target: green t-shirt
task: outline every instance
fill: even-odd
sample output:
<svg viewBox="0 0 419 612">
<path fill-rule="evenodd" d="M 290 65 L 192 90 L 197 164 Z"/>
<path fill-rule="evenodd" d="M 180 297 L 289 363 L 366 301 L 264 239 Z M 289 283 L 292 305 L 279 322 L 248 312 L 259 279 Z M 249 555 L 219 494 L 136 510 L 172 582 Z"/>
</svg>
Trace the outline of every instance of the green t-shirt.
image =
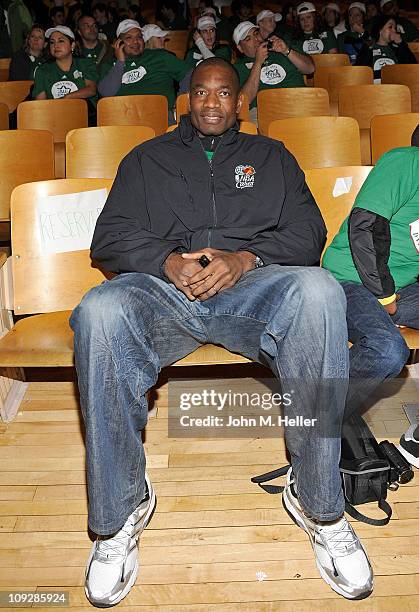
<svg viewBox="0 0 419 612">
<path fill-rule="evenodd" d="M 185 58 L 185 62 L 188 66 L 188 71 L 194 68 L 199 63 L 203 60 L 203 56 L 199 50 L 195 45 L 187 53 Z M 230 47 L 227 45 L 220 45 L 216 44 L 212 50 L 215 56 L 224 59 L 229 62 L 231 61 L 231 56 L 232 52 Z"/>
<path fill-rule="evenodd" d="M 337 41 L 335 35 L 330 31 L 324 31 L 317 35 L 311 34 L 304 34 L 302 39 L 292 41 L 294 46 L 300 51 L 310 55 L 315 54 L 327 53 L 333 48 L 337 49 Z"/>
<path fill-rule="evenodd" d="M 98 65 L 103 59 L 107 52 L 106 42 L 98 40 L 97 45 L 93 48 L 90 49 L 82 46 L 80 50 L 82 57 L 89 59 L 94 62 L 95 65 Z"/>
<path fill-rule="evenodd" d="M 397 57 L 394 52 L 392 48 L 388 45 L 382 45 L 374 44 L 371 49 L 372 57 L 372 66 L 374 74 L 374 83 L 377 84 L 381 83 L 381 69 L 386 65 L 393 65 L 398 63 Z"/>
<path fill-rule="evenodd" d="M 125 62 L 121 85 L 117 91 L 116 95 L 120 96 L 125 95 L 139 95 L 144 94 L 153 95 L 163 95 L 168 98 L 169 109 L 174 107 L 175 97 L 174 81 L 179 81 L 184 77 L 188 70 L 187 64 L 168 51 L 163 49 L 145 49 L 142 55 L 134 57 L 127 58 Z M 103 63 L 100 72 L 102 78 L 107 74 L 111 67 L 115 65 L 116 61 L 114 58 L 112 61 Z"/>
<path fill-rule="evenodd" d="M 39 66 L 36 71 L 33 91 L 32 96 L 34 99 L 40 92 L 45 92 L 48 99 L 55 99 L 64 97 L 67 94 L 81 89 L 85 87 L 85 79 L 98 82 L 98 74 L 95 65 L 91 60 L 83 58 L 74 57 L 70 69 L 66 72 L 60 69 L 56 62 L 48 62 Z M 90 99 L 94 101 L 96 97 Z"/>
<path fill-rule="evenodd" d="M 419 274 L 419 147 L 405 147 L 391 150 L 382 156 L 369 175 L 357 196 L 354 206 L 380 215 L 389 220 L 391 237 L 390 254 L 388 264 L 397 290 L 415 282 Z M 346 219 L 324 256 L 322 265 L 332 273 L 338 281 L 362 282 L 353 262 L 348 239 L 348 219 Z"/>
<path fill-rule="evenodd" d="M 267 65 L 262 66 L 260 77 L 260 82 L 258 90 L 282 88 L 301 87 L 305 87 L 304 77 L 289 59 L 281 53 L 270 52 L 267 61 Z M 240 85 L 243 86 L 250 74 L 255 58 L 243 57 L 234 66 L 238 72 L 240 80 Z M 256 96 L 250 106 L 251 109 L 257 106 Z"/>
</svg>

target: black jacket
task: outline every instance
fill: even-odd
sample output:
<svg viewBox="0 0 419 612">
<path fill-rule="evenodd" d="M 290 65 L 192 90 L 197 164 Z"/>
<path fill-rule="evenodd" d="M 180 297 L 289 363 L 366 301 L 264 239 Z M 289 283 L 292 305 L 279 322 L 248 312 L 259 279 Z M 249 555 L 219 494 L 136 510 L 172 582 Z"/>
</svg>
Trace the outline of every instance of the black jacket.
<svg viewBox="0 0 419 612">
<path fill-rule="evenodd" d="M 189 116 L 184 116 L 178 129 L 142 144 L 129 153 L 121 163 L 111 191 L 96 226 L 92 244 L 92 256 L 104 269 L 116 272 L 142 272 L 164 278 L 162 267 L 167 256 L 175 250 L 193 251 L 208 247 L 229 251 L 248 250 L 259 256 L 265 264 L 302 265 L 317 265 L 325 241 L 326 231 L 320 212 L 306 184 L 304 175 L 294 158 L 280 142 L 263 137 L 239 133 L 236 126 L 224 134 L 210 164 L 207 159 L 199 137 L 190 122 Z"/>
</svg>

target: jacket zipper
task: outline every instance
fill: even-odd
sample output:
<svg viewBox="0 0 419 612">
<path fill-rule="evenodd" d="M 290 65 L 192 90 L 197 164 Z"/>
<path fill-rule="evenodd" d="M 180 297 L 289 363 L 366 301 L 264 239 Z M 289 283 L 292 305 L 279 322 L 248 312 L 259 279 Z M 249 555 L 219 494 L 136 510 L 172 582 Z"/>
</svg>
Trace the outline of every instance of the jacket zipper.
<svg viewBox="0 0 419 612">
<path fill-rule="evenodd" d="M 183 170 L 180 170 L 180 174 L 183 181 L 184 181 L 186 190 L 189 198 L 190 204 L 193 205 L 193 200 L 189 187 L 187 180 L 182 171 Z"/>
<path fill-rule="evenodd" d="M 213 228 L 217 227 L 217 216 L 215 196 L 214 171 L 213 170 L 212 159 L 207 159 L 209 164 L 210 172 L 210 185 L 212 198 L 213 220 L 213 225 L 208 228 L 208 247 L 211 247 L 212 231 Z M 212 149 L 214 145 L 214 138 L 211 143 Z M 205 155 L 207 158 L 205 150 L 201 142 L 202 147 Z M 213 156 L 214 158 L 215 153 L 214 151 Z"/>
</svg>

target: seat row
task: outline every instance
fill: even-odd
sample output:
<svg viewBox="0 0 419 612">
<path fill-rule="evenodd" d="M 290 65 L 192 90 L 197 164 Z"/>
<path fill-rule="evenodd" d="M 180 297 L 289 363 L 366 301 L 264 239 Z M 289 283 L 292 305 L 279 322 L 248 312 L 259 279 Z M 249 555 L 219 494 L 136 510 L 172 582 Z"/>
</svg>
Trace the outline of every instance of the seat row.
<svg viewBox="0 0 419 612">
<path fill-rule="evenodd" d="M 69 326 L 69 315 L 87 290 L 103 281 L 103 274 L 92 266 L 87 246 L 90 242 L 99 200 L 103 202 L 111 186 L 110 179 L 60 179 L 23 184 L 13 190 L 11 201 L 12 237 L 12 257 L 3 265 L 9 273 L 0 273 L 1 278 L 13 279 L 12 283 L 2 284 L 0 295 L 4 301 L 0 306 L 3 312 L 13 310 L 16 315 L 33 315 L 20 319 L 0 340 L 0 367 L 14 372 L 13 381 L 7 371 L 0 379 L 0 389 L 7 389 L 7 394 L 0 393 L 0 413 L 3 420 L 10 420 L 17 411 L 24 392 L 24 383 L 19 380 L 19 367 L 70 367 L 74 361 L 72 332 Z M 344 167 L 315 169 L 306 171 L 306 180 L 320 208 L 328 229 L 328 245 L 348 213 L 359 190 L 371 169 L 365 166 L 348 166 Z M 205 345 L 174 365 L 206 365 L 247 362 L 245 358 L 213 345 Z M 404 329 L 402 332 L 411 350 L 419 348 L 419 334 L 418 330 Z M 93 201 L 82 208 L 76 196 L 84 191 L 94 195 Z M 348 191 L 337 196 L 334 189 L 338 179 L 347 178 Z M 72 194 L 71 202 L 66 202 L 64 208 L 62 198 L 48 196 L 62 196 Z M 68 243 L 69 238 L 77 240 L 78 246 Z"/>
</svg>

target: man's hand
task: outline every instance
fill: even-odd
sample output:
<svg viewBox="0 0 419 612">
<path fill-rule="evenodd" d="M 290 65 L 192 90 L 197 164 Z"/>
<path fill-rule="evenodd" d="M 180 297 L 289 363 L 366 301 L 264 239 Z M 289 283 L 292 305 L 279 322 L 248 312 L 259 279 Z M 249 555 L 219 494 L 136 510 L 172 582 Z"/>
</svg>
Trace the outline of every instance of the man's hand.
<svg viewBox="0 0 419 612">
<path fill-rule="evenodd" d="M 126 58 L 124 50 L 124 43 L 121 39 L 117 39 L 114 45 L 115 52 L 115 56 L 118 61 L 125 61 Z"/>
<path fill-rule="evenodd" d="M 289 49 L 288 45 L 284 42 L 284 40 L 276 36 L 273 36 L 269 38 L 273 45 L 273 51 L 284 54 L 287 54 Z"/>
<path fill-rule="evenodd" d="M 400 44 L 402 42 L 402 38 L 399 32 L 392 32 L 390 37 L 390 41 L 396 44 Z"/>
<path fill-rule="evenodd" d="M 268 55 L 267 43 L 265 42 L 260 44 L 256 51 L 255 60 L 254 59 L 254 64 L 261 66 L 262 66 L 265 60 L 267 59 Z"/>
<path fill-rule="evenodd" d="M 176 287 L 178 289 L 184 293 L 189 300 L 193 301 L 196 299 L 191 290 L 188 283 L 189 279 L 192 277 L 202 269 L 201 265 L 195 260 L 187 260 L 183 259 L 180 253 L 171 253 L 164 262 L 164 272 L 167 277 Z"/>
<path fill-rule="evenodd" d="M 399 299 L 399 295 L 397 293 L 395 297 L 395 298 L 392 302 L 388 304 L 383 306 L 383 307 L 386 311 L 388 314 L 393 315 L 396 313 L 397 309 L 397 300 Z"/>
<path fill-rule="evenodd" d="M 198 252 L 188 253 L 182 253 L 182 258 L 190 262 L 197 262 L 202 255 L 206 255 L 210 261 L 209 265 L 203 268 L 198 264 L 200 270 L 184 282 L 191 292 L 193 297 L 203 301 L 226 289 L 234 286 L 244 273 L 253 269 L 255 260 L 255 254 L 245 251 L 232 253 L 214 249 L 208 248 Z"/>
<path fill-rule="evenodd" d="M 201 35 L 199 31 L 196 30 L 193 34 L 193 39 L 196 44 L 200 39 L 203 40 Z"/>
</svg>

